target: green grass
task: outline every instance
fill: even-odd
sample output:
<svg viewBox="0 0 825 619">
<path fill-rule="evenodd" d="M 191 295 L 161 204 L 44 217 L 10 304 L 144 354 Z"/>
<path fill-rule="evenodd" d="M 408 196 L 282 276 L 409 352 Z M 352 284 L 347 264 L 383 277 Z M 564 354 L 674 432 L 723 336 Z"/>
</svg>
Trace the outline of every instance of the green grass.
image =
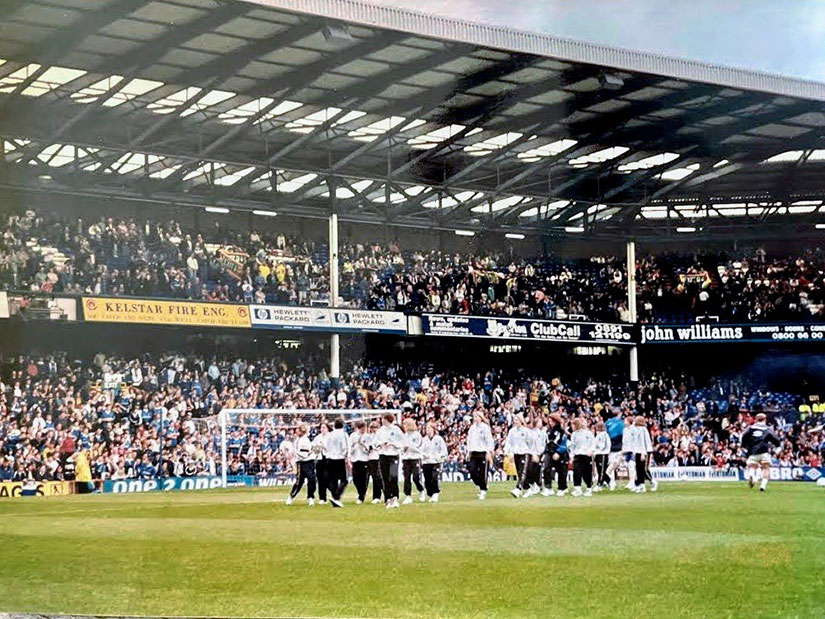
<svg viewBox="0 0 825 619">
<path fill-rule="evenodd" d="M 409 617 L 793 617 L 825 617 L 825 491 L 808 483 L 771 484 L 768 493 L 751 492 L 742 484 L 662 484 L 657 494 L 602 493 L 590 499 L 550 498 L 512 499 L 505 484 L 494 487 L 487 502 L 478 502 L 470 484 L 444 486 L 440 504 L 415 504 L 390 513 L 380 506 L 350 504 L 340 511 L 327 506 L 284 505 L 285 490 L 240 490 L 134 495 L 105 495 L 3 500 L 0 506 L 0 611 L 144 615 Z"/>
</svg>

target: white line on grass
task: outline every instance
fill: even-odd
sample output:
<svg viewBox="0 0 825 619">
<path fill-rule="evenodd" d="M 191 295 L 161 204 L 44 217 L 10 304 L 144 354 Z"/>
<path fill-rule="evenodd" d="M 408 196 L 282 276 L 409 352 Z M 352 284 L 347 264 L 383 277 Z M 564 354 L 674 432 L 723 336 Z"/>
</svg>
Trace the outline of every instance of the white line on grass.
<svg viewBox="0 0 825 619">
<path fill-rule="evenodd" d="M 180 616 L 168 615 L 119 615 L 97 614 L 79 614 L 75 613 L 69 614 L 48 614 L 38 613 L 34 614 L 18 613 L 0 613 L 0 619 L 41 619 L 45 618 L 54 619 L 167 619 L 218 619 L 211 616 L 187 615 Z M 233 617 L 225 615 L 221 615 L 219 619 L 379 619 L 381 618 L 361 617 L 340 617 L 310 616 L 283 616 L 253 617 Z"/>
</svg>

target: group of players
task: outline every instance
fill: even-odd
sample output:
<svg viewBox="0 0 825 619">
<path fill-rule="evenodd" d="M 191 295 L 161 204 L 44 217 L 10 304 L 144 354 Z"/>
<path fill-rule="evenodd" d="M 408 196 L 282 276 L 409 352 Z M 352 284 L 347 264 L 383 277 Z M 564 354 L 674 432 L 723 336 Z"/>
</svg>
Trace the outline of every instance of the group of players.
<svg viewBox="0 0 825 619">
<path fill-rule="evenodd" d="M 593 491 L 616 488 L 616 472 L 623 463 L 627 468 L 629 481 L 626 488 L 638 493 L 646 492 L 646 482 L 650 482 L 651 490 L 656 492 L 658 483 L 651 476 L 649 467 L 650 455 L 654 449 L 644 417 L 629 417 L 623 420 L 620 412 L 605 422 L 598 421 L 592 429 L 584 418 L 573 418 L 569 425 L 560 415 L 553 413 L 545 417 L 537 414 L 526 417 L 521 414 L 515 415 L 504 444 L 504 454 L 514 461 L 516 485 L 510 493 L 517 498 L 526 498 L 539 494 L 546 496 L 565 496 L 568 491 L 569 468 L 572 462 L 573 486 L 572 496 L 592 496 Z M 487 492 L 487 467 L 492 461 L 493 437 L 489 426 L 482 412 L 476 411 L 468 434 L 467 447 L 470 458 L 469 466 L 471 477 L 479 489 L 478 499 L 485 500 Z"/>
<path fill-rule="evenodd" d="M 346 434 L 343 419 L 335 419 L 332 431 L 326 422 L 321 424 L 317 436 L 310 442 L 307 425 L 298 426 L 296 446 L 296 480 L 286 501 L 290 506 L 306 482 L 308 503 L 311 507 L 315 502 L 316 486 L 321 504 L 328 502 L 334 507 L 343 507 L 342 496 L 348 483 L 346 462 L 350 463 L 353 483 L 357 492 L 357 505 L 367 501 L 367 489 L 372 482 L 372 503 L 379 504 L 383 500 L 388 509 L 399 508 L 399 467 L 403 474 L 404 504 L 413 503 L 412 489 L 414 485 L 422 502 L 429 501 L 435 503 L 439 501 L 440 486 L 439 481 L 441 465 L 448 455 L 445 441 L 437 432 L 434 424 L 427 423 L 423 437 L 413 419 L 404 419 L 403 430 L 397 425 L 394 413 L 386 413 L 380 421 L 355 420 L 352 434 Z"/>
<path fill-rule="evenodd" d="M 646 419 L 642 416 L 624 416 L 618 411 L 605 421 L 598 420 L 591 428 L 586 420 L 580 417 L 572 419 L 569 432 L 563 418 L 556 414 L 526 418 L 517 414 L 505 441 L 504 452 L 514 459 L 517 483 L 511 492 L 516 498 L 536 495 L 553 496 L 553 482 L 557 485 L 556 496 L 564 496 L 567 492 L 569 468 L 572 460 L 573 496 L 588 496 L 605 488 L 616 490 L 616 471 L 624 464 L 629 479 L 625 489 L 643 494 L 649 481 L 651 491 L 657 491 L 658 483 L 651 475 L 650 464 L 653 446 Z M 781 445 L 780 439 L 767 425 L 767 416 L 760 412 L 741 436 L 741 446 L 747 458 L 745 474 L 752 489 L 759 483 L 759 490 L 764 492 L 767 488 L 772 461 L 771 451 Z M 479 500 L 486 498 L 486 475 L 481 475 L 481 465 L 491 461 L 489 455 L 483 452 L 492 445 L 492 434 L 481 413 L 475 415 L 468 442 L 474 481 L 479 488 Z"/>
<path fill-rule="evenodd" d="M 355 420 L 353 434 L 346 434 L 343 419 L 336 419 L 332 431 L 327 423 L 322 423 L 314 440 L 310 442 L 306 424 L 298 427 L 296 478 L 286 502 L 291 505 L 306 481 L 308 505 L 314 505 L 317 485 L 320 502 L 342 507 L 341 497 L 347 485 L 347 461 L 350 465 L 358 504 L 365 503 L 370 481 L 372 485 L 372 503 L 377 504 L 383 499 L 387 509 L 399 508 L 399 468 L 403 474 L 404 504 L 413 503 L 412 488 L 416 487 L 420 501 L 438 502 L 440 469 L 447 456 L 447 445 L 432 423 L 427 423 L 423 437 L 413 419 L 404 419 L 403 430 L 395 423 L 394 413 L 385 413 L 380 422 Z M 653 446 L 645 418 L 641 416 L 623 418 L 621 412 L 592 426 L 580 416 L 567 423 L 560 415 L 515 415 L 504 444 L 504 453 L 514 463 L 516 484 L 510 493 L 517 498 L 527 498 L 539 494 L 543 496 L 566 496 L 568 489 L 568 474 L 572 462 L 573 489 L 570 495 L 588 497 L 602 489 L 616 490 L 617 469 L 625 465 L 628 477 L 627 489 L 636 493 L 647 492 L 646 483 L 654 493 L 658 485 L 651 474 L 649 465 Z M 767 427 L 765 414 L 760 414 L 742 436 L 742 445 L 748 455 L 746 476 L 752 488 L 759 480 L 761 492 L 766 489 L 771 465 L 770 449 L 780 444 L 778 437 Z M 468 468 L 472 481 L 479 489 L 478 500 L 486 499 L 488 488 L 488 471 L 493 462 L 495 446 L 491 429 L 483 412 L 476 410 L 467 437 Z"/>
</svg>

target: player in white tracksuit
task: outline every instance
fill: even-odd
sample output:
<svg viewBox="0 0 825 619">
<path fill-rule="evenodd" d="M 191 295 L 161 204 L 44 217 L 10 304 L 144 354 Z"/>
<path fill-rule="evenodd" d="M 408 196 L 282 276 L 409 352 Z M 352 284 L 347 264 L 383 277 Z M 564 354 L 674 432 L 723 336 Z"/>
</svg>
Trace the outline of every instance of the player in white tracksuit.
<svg viewBox="0 0 825 619">
<path fill-rule="evenodd" d="M 473 483 L 479 488 L 478 500 L 485 500 L 488 487 L 488 466 L 493 462 L 493 453 L 495 446 L 490 427 L 482 411 L 477 410 L 473 412 L 473 422 L 468 431 L 466 444 L 466 448 L 469 459 L 468 470 Z"/>
<path fill-rule="evenodd" d="M 351 464 L 352 480 L 357 492 L 357 498 L 356 503 L 361 504 L 365 501 L 368 484 L 369 473 L 368 469 L 372 435 L 367 433 L 367 427 L 365 421 L 359 419 L 354 422 L 354 431 L 349 438 L 349 459 Z"/>
<path fill-rule="evenodd" d="M 369 442 L 370 446 L 368 461 L 368 480 L 371 480 L 372 486 L 372 504 L 380 504 L 383 490 L 383 485 L 380 471 L 379 460 L 379 451 L 375 443 L 375 436 L 380 428 L 380 423 L 375 420 L 370 422 L 368 429 Z"/>
<path fill-rule="evenodd" d="M 586 488 L 583 496 L 592 496 L 592 490 L 593 460 L 592 458 L 595 442 L 595 436 L 582 418 L 575 418 L 572 422 L 573 431 L 569 443 L 570 454 L 573 459 L 574 489 L 571 496 L 582 496 L 581 486 L 583 482 Z"/>
<path fill-rule="evenodd" d="M 315 501 L 316 479 L 315 456 L 313 452 L 312 445 L 307 435 L 308 431 L 306 425 L 302 424 L 297 428 L 296 455 L 296 480 L 286 500 L 286 505 L 291 505 L 293 501 L 299 493 L 305 481 L 307 482 L 307 502 L 309 506 L 313 506 Z"/>
<path fill-rule="evenodd" d="M 541 489 L 541 459 L 547 443 L 547 434 L 544 429 L 541 417 L 537 415 L 530 429 L 531 443 L 530 459 L 528 466 L 528 489 L 524 497 L 535 495 L 539 493 Z"/>
<path fill-rule="evenodd" d="M 322 422 L 319 427 L 319 431 L 312 443 L 313 454 L 315 459 L 319 499 L 319 504 L 325 504 L 327 501 L 328 483 L 327 460 L 326 441 L 330 431 L 329 425 L 326 422 Z"/>
<path fill-rule="evenodd" d="M 524 424 L 524 417 L 519 414 L 514 417 L 514 422 L 509 431 L 505 441 L 504 450 L 505 454 L 513 457 L 517 472 L 517 483 L 515 488 L 511 492 L 515 498 L 521 497 L 526 487 L 525 483 L 531 451 L 532 438 L 529 431 Z"/>
<path fill-rule="evenodd" d="M 595 481 L 594 490 L 599 491 L 604 487 L 609 487 L 610 479 L 607 473 L 608 463 L 611 446 L 611 442 L 604 423 L 600 422 L 596 424 L 596 433 L 594 451 Z"/>
<path fill-rule="evenodd" d="M 627 470 L 628 482 L 625 488 L 632 491 L 635 490 L 636 484 L 635 478 L 636 474 L 636 470 L 635 459 L 633 449 L 634 436 L 633 423 L 633 417 L 626 417 L 622 438 L 622 451 Z"/>
<path fill-rule="evenodd" d="M 636 469 L 636 486 L 634 491 L 638 493 L 646 492 L 645 481 L 651 481 L 651 491 L 656 491 L 658 483 L 653 479 L 649 469 L 649 459 L 650 455 L 653 450 L 651 437 L 646 425 L 646 420 L 642 415 L 635 418 L 633 429 L 633 450 Z"/>
<path fill-rule="evenodd" d="M 403 488 L 405 496 L 403 504 L 409 504 L 413 502 L 412 495 L 412 485 L 414 484 L 419 494 L 419 500 L 423 502 L 427 499 L 424 487 L 420 479 L 422 454 L 421 453 L 422 437 L 417 428 L 416 422 L 410 418 L 403 420 L 404 437 L 401 457 L 403 477 Z"/>
<path fill-rule="evenodd" d="M 447 458 L 448 452 L 446 443 L 442 437 L 436 432 L 436 426 L 432 421 L 426 424 L 425 435 L 422 441 L 421 448 L 425 490 L 430 502 L 438 503 L 440 491 L 439 484 L 439 480 L 441 469 L 441 463 Z"/>
<path fill-rule="evenodd" d="M 388 509 L 398 508 L 400 504 L 398 500 L 398 475 L 399 455 L 404 445 L 404 433 L 395 423 L 395 417 L 393 413 L 387 411 L 382 418 L 382 425 L 375 435 L 372 445 L 378 450 L 379 458 L 379 466 L 382 482 L 382 486 L 385 504 Z"/>
</svg>

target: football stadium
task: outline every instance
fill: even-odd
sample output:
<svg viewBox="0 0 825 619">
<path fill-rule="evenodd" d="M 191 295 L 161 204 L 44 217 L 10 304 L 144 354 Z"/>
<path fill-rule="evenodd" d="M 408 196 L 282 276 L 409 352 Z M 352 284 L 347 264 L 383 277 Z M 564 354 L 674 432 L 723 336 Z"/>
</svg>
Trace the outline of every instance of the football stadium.
<svg viewBox="0 0 825 619">
<path fill-rule="evenodd" d="M 0 617 L 824 617 L 825 547 L 825 83 L 636 51 L 354 0 L 1 0 L 0 21 L 0 609 Z"/>
</svg>

